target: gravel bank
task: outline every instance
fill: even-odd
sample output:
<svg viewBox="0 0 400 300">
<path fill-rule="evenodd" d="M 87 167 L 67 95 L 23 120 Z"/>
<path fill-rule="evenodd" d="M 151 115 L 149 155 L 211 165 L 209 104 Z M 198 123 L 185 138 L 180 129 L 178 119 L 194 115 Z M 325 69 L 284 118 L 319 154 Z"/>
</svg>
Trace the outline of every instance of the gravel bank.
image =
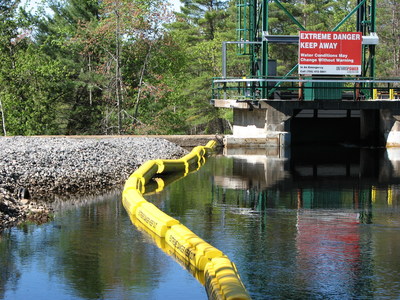
<svg viewBox="0 0 400 300">
<path fill-rule="evenodd" d="M 132 172 L 146 161 L 152 159 L 169 159 L 182 157 L 186 152 L 183 148 L 163 139 L 142 137 L 138 138 L 114 138 L 94 139 L 23 137 L 0 138 L 0 232 L 3 228 L 12 226 L 27 220 L 42 222 L 48 221 L 52 209 L 51 202 L 55 195 L 85 194 L 102 189 L 106 189 L 123 184 Z"/>
</svg>

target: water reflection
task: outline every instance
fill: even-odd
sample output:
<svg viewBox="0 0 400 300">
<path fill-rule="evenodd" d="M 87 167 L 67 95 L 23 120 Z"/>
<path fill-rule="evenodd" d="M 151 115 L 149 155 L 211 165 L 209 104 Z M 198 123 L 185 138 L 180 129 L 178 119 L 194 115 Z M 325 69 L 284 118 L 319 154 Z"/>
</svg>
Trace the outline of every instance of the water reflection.
<svg viewBox="0 0 400 300">
<path fill-rule="evenodd" d="M 169 283 L 186 276 L 186 271 L 162 253 L 148 236 L 134 229 L 121 203 L 121 191 L 102 196 L 89 203 L 87 198 L 76 201 L 78 205 L 60 205 L 64 208 L 58 211 L 54 222 L 39 226 L 27 224 L 19 228 L 14 228 L 4 232 L 0 238 L 0 299 L 186 299 L 183 294 L 189 289 L 199 300 L 205 295 L 203 287 L 188 275 L 189 279 L 183 280 L 187 286 L 181 287 Z"/>
<path fill-rule="evenodd" d="M 0 255 L 0 264 L 1 268 L 0 279 L 0 299 L 3 299 L 6 290 L 6 286 L 13 288 L 17 285 L 20 274 L 15 262 L 15 256 L 14 251 L 16 250 L 11 241 L 10 236 L 10 232 L 6 231 L 0 236 L 0 253 L 5 255 Z"/>
<path fill-rule="evenodd" d="M 400 257 L 391 255 L 400 249 L 400 239 L 399 184 L 400 179 L 398 150 L 366 149 L 346 149 L 300 148 L 292 150 L 290 157 L 278 155 L 274 157 L 259 154 L 243 155 L 237 151 L 227 152 L 227 156 L 232 158 L 232 171 L 230 175 L 222 174 L 214 177 L 217 186 L 216 201 L 224 206 L 235 203 L 237 207 L 229 212 L 234 214 L 259 216 L 258 223 L 256 244 L 246 240 L 252 247 L 251 259 L 264 262 L 265 270 L 275 275 L 270 276 L 261 271 L 256 271 L 254 275 L 246 274 L 251 285 L 263 286 L 270 296 L 253 291 L 257 299 L 279 297 L 295 299 L 312 298 L 334 299 L 351 298 L 397 297 L 399 293 Z M 268 249 L 273 255 L 260 249 L 260 245 Z M 252 265 L 249 260 L 241 266 Z"/>
<path fill-rule="evenodd" d="M 130 215 L 131 222 L 142 232 L 147 236 L 150 237 L 158 248 L 171 257 L 180 265 L 189 272 L 192 276 L 198 280 L 200 284 L 204 286 L 205 282 L 204 272 L 197 269 L 186 259 L 188 258 L 183 257 L 169 245 L 165 240 L 165 238 L 162 238 L 149 229 L 133 215 Z"/>
<path fill-rule="evenodd" d="M 286 152 L 254 152 L 250 155 L 237 152 L 209 159 L 201 169 L 182 178 L 166 178 L 148 188 L 146 198 L 189 228 L 200 237 L 225 253 L 237 266 L 242 280 L 253 299 L 396 299 L 400 293 L 400 199 L 399 191 L 400 157 L 398 150 L 302 148 Z M 0 237 L 0 299 L 50 298 L 65 299 L 206 299 L 202 280 L 179 257 L 171 258 L 167 248 L 140 228 L 133 226 L 121 203 L 120 193 L 92 201 L 88 200 L 61 210 L 53 222 L 41 226 L 29 225 L 4 232 Z M 171 180 L 170 184 L 160 193 L 160 187 Z"/>
<path fill-rule="evenodd" d="M 398 194 L 397 186 L 400 182 L 400 151 L 396 149 L 366 149 L 337 147 L 339 148 L 294 148 L 291 152 L 291 158 L 276 156 L 266 156 L 260 148 L 258 154 L 249 155 L 242 149 L 235 149 L 231 152 L 227 151 L 226 156 L 232 158 L 232 174 L 214 175 L 215 184 L 220 188 L 243 191 L 243 201 L 249 203 L 255 211 L 261 211 L 266 208 L 280 207 L 284 206 L 288 208 L 343 208 L 360 209 L 362 222 L 370 223 L 369 217 L 371 204 L 382 199 L 389 205 L 394 205 L 393 200 Z M 276 196 L 279 191 L 288 191 L 292 193 L 290 199 L 284 199 Z M 227 195 L 221 194 L 222 203 Z"/>
<path fill-rule="evenodd" d="M 297 260 L 297 264 L 300 270 L 299 276 L 308 279 L 303 283 L 308 289 L 322 295 L 341 295 L 345 297 L 352 294 L 354 288 L 357 284 L 353 281 L 359 278 L 357 273 L 361 268 L 361 253 L 360 249 L 359 220 L 357 213 L 340 213 L 328 211 L 315 214 L 311 211 L 299 211 L 297 218 L 297 234 L 296 238 Z"/>
</svg>

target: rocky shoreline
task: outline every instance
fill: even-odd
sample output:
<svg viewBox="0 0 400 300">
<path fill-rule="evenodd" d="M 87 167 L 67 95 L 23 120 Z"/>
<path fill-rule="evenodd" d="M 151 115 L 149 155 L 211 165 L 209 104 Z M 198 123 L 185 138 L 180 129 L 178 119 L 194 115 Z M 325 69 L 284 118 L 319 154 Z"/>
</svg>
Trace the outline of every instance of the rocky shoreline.
<svg viewBox="0 0 400 300">
<path fill-rule="evenodd" d="M 131 173 L 143 163 L 151 159 L 170 159 L 182 157 L 186 152 L 183 148 L 166 140 L 157 138 L 135 137 L 103 138 L 99 139 L 89 138 L 0 137 L 0 230 L 28 221 L 33 221 L 38 223 L 47 222 L 51 217 L 53 209 L 52 202 L 55 197 L 84 194 L 115 187 L 122 186 Z"/>
</svg>

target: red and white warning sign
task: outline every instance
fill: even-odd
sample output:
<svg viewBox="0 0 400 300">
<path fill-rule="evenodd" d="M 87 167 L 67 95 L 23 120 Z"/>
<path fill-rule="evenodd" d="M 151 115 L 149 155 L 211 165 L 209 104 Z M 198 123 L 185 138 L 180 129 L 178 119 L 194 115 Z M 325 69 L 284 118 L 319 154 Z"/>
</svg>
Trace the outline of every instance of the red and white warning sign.
<svg viewBox="0 0 400 300">
<path fill-rule="evenodd" d="M 299 38 L 299 55 L 298 59 L 299 67 L 299 74 L 344 75 L 357 75 L 361 74 L 362 48 L 362 32 L 326 32 L 300 31 Z"/>
</svg>

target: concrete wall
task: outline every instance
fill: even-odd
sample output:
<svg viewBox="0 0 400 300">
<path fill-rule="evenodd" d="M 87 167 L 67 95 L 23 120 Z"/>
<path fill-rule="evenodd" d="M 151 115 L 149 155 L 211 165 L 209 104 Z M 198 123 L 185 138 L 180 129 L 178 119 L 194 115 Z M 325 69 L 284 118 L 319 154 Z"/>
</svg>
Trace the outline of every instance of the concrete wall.
<svg viewBox="0 0 400 300">
<path fill-rule="evenodd" d="M 264 103 L 263 107 L 257 108 L 249 106 L 247 109 L 239 108 L 233 108 L 234 119 L 233 124 L 233 135 L 225 138 L 225 142 L 238 146 L 242 143 L 247 146 L 272 146 L 276 147 L 289 146 L 293 140 L 295 142 L 302 138 L 308 142 L 328 142 L 330 139 L 335 142 L 356 143 L 360 142 L 365 145 L 372 146 L 400 147 L 400 109 L 375 108 L 369 107 L 365 109 L 360 109 L 360 118 L 345 118 L 337 120 L 315 119 L 299 121 L 293 118 L 295 112 L 300 110 L 293 107 L 281 105 L 274 106 Z M 339 140 L 343 137 L 343 141 Z"/>
<path fill-rule="evenodd" d="M 380 134 L 382 141 L 383 139 L 382 143 L 387 147 L 400 147 L 400 110 L 380 109 Z"/>
<path fill-rule="evenodd" d="M 240 109 L 233 109 L 233 136 L 239 138 L 245 138 L 252 137 L 256 138 L 261 137 L 265 137 L 266 133 L 266 109 L 256 109 L 252 110 Z"/>
<path fill-rule="evenodd" d="M 383 141 L 379 136 L 380 132 L 379 115 L 379 110 L 364 109 L 366 110 L 360 110 L 360 142 L 365 145 L 369 145 L 378 146 Z"/>
</svg>

